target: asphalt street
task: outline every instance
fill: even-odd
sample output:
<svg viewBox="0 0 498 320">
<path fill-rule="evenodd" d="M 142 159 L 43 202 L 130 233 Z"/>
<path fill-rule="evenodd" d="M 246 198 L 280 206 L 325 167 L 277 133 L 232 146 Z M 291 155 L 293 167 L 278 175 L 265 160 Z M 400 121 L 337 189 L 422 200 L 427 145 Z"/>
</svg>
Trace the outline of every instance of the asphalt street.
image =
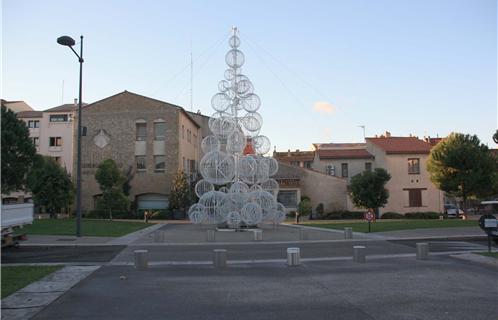
<svg viewBox="0 0 498 320">
<path fill-rule="evenodd" d="M 451 258 L 440 256 L 426 261 L 418 261 L 413 258 L 384 259 L 360 264 L 349 261 L 319 262 L 308 262 L 298 267 L 287 267 L 283 264 L 234 265 L 224 269 L 216 269 L 210 266 L 185 266 L 151 267 L 145 271 L 138 271 L 130 266 L 103 266 L 38 314 L 34 319 L 198 319 L 239 319 L 243 320 L 284 319 L 447 319 L 497 319 L 496 298 L 498 294 L 496 283 L 498 272 L 495 268 L 461 262 Z"/>
</svg>

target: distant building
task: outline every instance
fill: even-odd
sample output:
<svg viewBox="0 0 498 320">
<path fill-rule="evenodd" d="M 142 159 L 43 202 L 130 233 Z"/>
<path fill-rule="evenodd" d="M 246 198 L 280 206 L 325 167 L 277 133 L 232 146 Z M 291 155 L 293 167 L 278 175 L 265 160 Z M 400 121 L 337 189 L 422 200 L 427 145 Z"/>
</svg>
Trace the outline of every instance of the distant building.
<svg viewBox="0 0 498 320">
<path fill-rule="evenodd" d="M 17 113 L 25 111 L 33 111 L 33 110 L 26 102 L 22 101 L 9 101 L 2 99 L 1 100 L 1 105 L 6 107 L 7 109 L 11 110 L 15 113 L 17 114 Z"/>
<path fill-rule="evenodd" d="M 291 165 L 309 169 L 313 167 L 312 166 L 315 155 L 314 151 L 301 151 L 298 149 L 295 151 L 288 150 L 287 152 L 274 152 L 272 156 L 279 161 Z"/>
<path fill-rule="evenodd" d="M 420 211 L 427 211 L 444 212 L 444 192 L 440 191 L 430 180 L 429 173 L 426 168 L 428 158 L 432 147 L 431 143 L 421 140 L 416 137 L 392 137 L 388 132 L 386 135 L 374 138 L 367 138 L 367 149 L 371 154 L 375 156 L 375 166 L 379 168 L 383 168 L 387 170 L 391 176 L 391 178 L 386 187 L 389 191 L 389 200 L 386 206 L 382 209 L 382 213 L 391 211 L 402 213 Z"/>
<path fill-rule="evenodd" d="M 169 103 L 125 91 L 85 106 L 82 111 L 82 126 L 86 128 L 86 136 L 82 137 L 82 207 L 85 212 L 96 208 L 96 202 L 102 193 L 94 176 L 100 163 L 107 159 L 113 159 L 124 173 L 130 173 L 133 177 L 130 183 L 131 187 L 129 198 L 134 201 L 137 209 L 159 209 L 168 207 L 168 199 L 172 185 L 172 180 L 179 170 L 183 170 L 192 180 L 196 178 L 200 154 L 200 142 L 202 138 L 202 130 L 191 114 L 180 107 Z M 76 169 L 76 157 L 73 157 L 74 167 Z"/>
</svg>

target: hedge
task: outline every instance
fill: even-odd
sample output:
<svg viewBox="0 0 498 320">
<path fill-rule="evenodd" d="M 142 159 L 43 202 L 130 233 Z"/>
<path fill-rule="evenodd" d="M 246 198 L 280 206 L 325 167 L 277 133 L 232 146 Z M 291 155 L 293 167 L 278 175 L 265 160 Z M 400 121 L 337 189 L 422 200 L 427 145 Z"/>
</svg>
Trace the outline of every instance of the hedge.
<svg viewBox="0 0 498 320">
<path fill-rule="evenodd" d="M 387 212 L 383 214 L 382 213 L 381 219 L 402 219 L 405 217 L 401 214 L 396 212 Z"/>
<path fill-rule="evenodd" d="M 409 219 L 438 219 L 441 214 L 437 212 L 409 212 L 404 215 L 404 218 Z"/>
<path fill-rule="evenodd" d="M 364 215 L 364 211 L 332 211 L 334 212 L 329 212 L 322 215 L 321 216 L 320 218 L 323 219 L 337 220 L 342 219 L 363 219 Z"/>
</svg>

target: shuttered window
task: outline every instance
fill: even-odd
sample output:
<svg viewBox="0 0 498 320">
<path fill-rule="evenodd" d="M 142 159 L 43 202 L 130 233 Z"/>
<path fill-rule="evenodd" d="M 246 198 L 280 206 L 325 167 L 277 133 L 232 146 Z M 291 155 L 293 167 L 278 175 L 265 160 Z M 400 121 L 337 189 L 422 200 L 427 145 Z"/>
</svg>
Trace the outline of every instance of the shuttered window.
<svg viewBox="0 0 498 320">
<path fill-rule="evenodd" d="M 410 189 L 408 190 L 409 194 L 409 207 L 422 207 L 422 190 L 420 189 Z"/>
</svg>

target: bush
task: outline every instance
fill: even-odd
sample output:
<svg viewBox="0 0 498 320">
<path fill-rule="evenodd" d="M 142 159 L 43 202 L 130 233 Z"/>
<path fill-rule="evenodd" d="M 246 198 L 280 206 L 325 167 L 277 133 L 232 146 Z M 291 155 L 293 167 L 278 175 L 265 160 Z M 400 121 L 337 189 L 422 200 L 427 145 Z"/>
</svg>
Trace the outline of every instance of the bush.
<svg viewBox="0 0 498 320">
<path fill-rule="evenodd" d="M 312 208 L 311 202 L 309 199 L 305 198 L 298 204 L 298 211 L 300 216 L 307 216 L 311 214 Z"/>
<path fill-rule="evenodd" d="M 401 214 L 396 212 L 387 212 L 383 214 L 382 213 L 381 219 L 402 219 L 405 217 Z"/>
<path fill-rule="evenodd" d="M 292 211 L 288 213 L 287 216 L 289 218 L 295 218 L 296 214 L 296 212 L 294 211 Z"/>
<path fill-rule="evenodd" d="M 438 219 L 440 215 L 440 213 L 436 212 L 409 212 L 404 215 L 404 218 L 409 219 Z"/>
<path fill-rule="evenodd" d="M 316 212 L 317 216 L 321 217 L 322 216 L 323 216 L 324 211 L 324 207 L 323 203 L 319 203 L 316 208 Z"/>
<path fill-rule="evenodd" d="M 334 212 L 330 212 L 323 215 L 323 219 L 339 220 L 340 219 L 363 219 L 364 213 L 365 212 L 359 211 L 332 211 Z"/>
</svg>

